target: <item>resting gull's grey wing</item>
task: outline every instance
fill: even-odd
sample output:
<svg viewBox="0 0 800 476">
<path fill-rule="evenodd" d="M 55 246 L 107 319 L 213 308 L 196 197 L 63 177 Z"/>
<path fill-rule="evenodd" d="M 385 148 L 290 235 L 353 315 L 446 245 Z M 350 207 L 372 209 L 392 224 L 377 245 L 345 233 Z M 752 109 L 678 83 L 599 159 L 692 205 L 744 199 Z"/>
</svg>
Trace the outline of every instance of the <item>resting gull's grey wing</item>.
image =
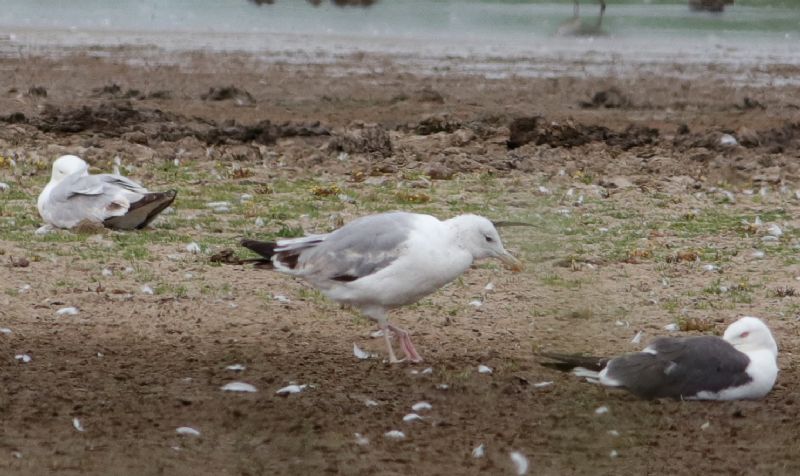
<svg viewBox="0 0 800 476">
<path fill-rule="evenodd" d="M 714 336 L 696 336 L 681 338 L 662 337 L 654 340 L 645 351 L 621 356 L 610 360 L 606 368 L 606 376 L 641 398 L 691 398 L 702 392 L 718 392 L 724 389 L 744 385 L 752 380 L 746 371 L 751 359 L 727 342 Z"/>
</svg>

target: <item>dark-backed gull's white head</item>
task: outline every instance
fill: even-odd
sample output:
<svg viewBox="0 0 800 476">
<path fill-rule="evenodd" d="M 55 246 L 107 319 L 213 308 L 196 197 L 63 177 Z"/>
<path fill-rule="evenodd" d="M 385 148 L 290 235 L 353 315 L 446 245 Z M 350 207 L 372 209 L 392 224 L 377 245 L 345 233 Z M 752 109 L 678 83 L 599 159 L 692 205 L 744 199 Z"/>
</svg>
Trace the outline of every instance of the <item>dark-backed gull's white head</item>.
<svg viewBox="0 0 800 476">
<path fill-rule="evenodd" d="M 763 321 L 756 317 L 746 316 L 741 318 L 730 325 L 724 333 L 723 338 L 741 352 L 748 354 L 749 353 L 761 350 L 769 350 L 776 358 L 778 351 L 777 345 L 769 329 Z"/>
</svg>

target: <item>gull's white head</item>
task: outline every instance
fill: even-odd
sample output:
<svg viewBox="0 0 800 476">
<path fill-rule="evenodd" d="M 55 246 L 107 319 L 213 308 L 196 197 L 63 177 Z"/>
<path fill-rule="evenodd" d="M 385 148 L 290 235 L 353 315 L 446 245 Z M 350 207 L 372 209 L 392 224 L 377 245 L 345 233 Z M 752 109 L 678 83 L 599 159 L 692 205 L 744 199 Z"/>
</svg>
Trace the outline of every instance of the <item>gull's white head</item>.
<svg viewBox="0 0 800 476">
<path fill-rule="evenodd" d="M 769 329 L 763 321 L 756 317 L 743 317 L 730 325 L 724 333 L 723 338 L 738 350 L 745 353 L 762 350 L 769 350 L 776 358 L 778 352 L 777 345 Z"/>
<path fill-rule="evenodd" d="M 51 182 L 56 183 L 60 182 L 64 178 L 75 173 L 81 172 L 86 176 L 88 173 L 88 164 L 80 158 L 74 155 L 63 155 L 54 161 L 52 169 Z"/>
<path fill-rule="evenodd" d="M 490 220 L 480 216 L 468 214 L 455 217 L 451 221 L 456 229 L 459 241 L 472 254 L 474 259 L 489 258 L 497 258 L 513 270 L 522 271 L 522 263 L 505 250 L 498 232 Z"/>
</svg>

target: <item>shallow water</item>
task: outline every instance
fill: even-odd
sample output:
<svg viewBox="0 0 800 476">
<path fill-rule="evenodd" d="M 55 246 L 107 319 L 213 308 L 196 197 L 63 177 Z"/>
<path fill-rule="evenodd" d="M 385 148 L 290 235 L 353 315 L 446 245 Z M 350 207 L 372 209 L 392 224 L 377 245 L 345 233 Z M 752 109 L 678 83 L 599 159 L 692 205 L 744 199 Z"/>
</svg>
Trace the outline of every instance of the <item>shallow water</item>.
<svg viewBox="0 0 800 476">
<path fill-rule="evenodd" d="M 188 50 L 245 51 L 264 55 L 267 61 L 324 63 L 353 52 L 387 53 L 407 58 L 416 68 L 433 72 L 447 65 L 448 60 L 470 59 L 469 72 L 489 76 L 515 75 L 530 76 L 561 75 L 559 64 L 576 60 L 588 62 L 584 71 L 577 74 L 608 74 L 628 65 L 675 63 L 694 65 L 712 62 L 734 68 L 757 65 L 800 64 L 800 9 L 790 1 L 740 0 L 721 14 L 691 12 L 685 2 L 609 0 L 602 27 L 598 35 L 574 35 L 576 28 L 591 29 L 596 25 L 598 6 L 589 0 L 582 0 L 580 28 L 572 23 L 572 2 L 457 0 L 382 0 L 370 8 L 339 8 L 326 4 L 316 8 L 300 0 L 277 0 L 275 5 L 256 6 L 244 0 L 158 0 L 109 2 L 102 0 L 49 1 L 5 0 L 6 8 L 0 10 L 0 30 L 8 34 L 0 43 L 0 55 L 46 52 L 57 48 L 130 45 L 146 46 L 162 52 Z"/>
</svg>

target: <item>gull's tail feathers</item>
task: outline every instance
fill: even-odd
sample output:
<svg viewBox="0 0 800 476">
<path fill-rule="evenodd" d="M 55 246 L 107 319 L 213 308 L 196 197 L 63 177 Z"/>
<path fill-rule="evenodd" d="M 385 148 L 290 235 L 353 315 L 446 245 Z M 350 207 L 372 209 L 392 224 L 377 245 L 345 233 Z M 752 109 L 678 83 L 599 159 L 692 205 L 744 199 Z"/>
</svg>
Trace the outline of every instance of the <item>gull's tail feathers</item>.
<svg viewBox="0 0 800 476">
<path fill-rule="evenodd" d="M 571 372 L 579 368 L 586 372 L 592 372 L 596 374 L 604 368 L 610 359 L 604 357 L 588 356 L 577 354 L 568 354 L 543 352 L 536 355 L 552 360 L 551 362 L 542 362 L 541 365 L 561 371 L 567 372 Z M 597 378 L 597 376 L 586 375 L 586 377 L 593 378 Z"/>
</svg>

